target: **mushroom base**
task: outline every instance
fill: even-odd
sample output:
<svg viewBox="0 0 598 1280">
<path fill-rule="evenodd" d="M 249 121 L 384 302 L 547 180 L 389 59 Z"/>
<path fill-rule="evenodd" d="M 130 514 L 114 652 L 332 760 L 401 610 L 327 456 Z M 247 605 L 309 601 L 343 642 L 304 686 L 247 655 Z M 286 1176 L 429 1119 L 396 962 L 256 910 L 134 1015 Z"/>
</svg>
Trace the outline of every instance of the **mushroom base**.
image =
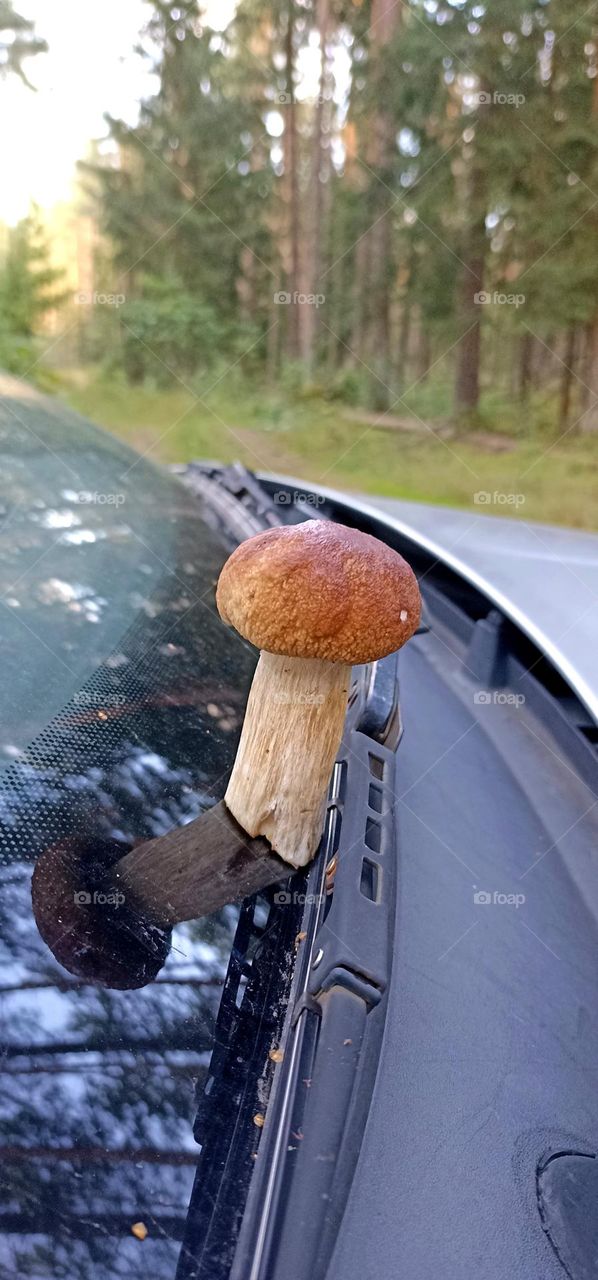
<svg viewBox="0 0 598 1280">
<path fill-rule="evenodd" d="M 351 674 L 351 666 L 314 659 L 290 658 L 262 652 L 254 677 L 237 755 L 225 798 L 226 805 L 239 824 L 252 836 L 264 836 L 277 854 L 294 867 L 304 866 L 315 855 L 322 833 L 329 782 L 343 732 Z"/>
</svg>

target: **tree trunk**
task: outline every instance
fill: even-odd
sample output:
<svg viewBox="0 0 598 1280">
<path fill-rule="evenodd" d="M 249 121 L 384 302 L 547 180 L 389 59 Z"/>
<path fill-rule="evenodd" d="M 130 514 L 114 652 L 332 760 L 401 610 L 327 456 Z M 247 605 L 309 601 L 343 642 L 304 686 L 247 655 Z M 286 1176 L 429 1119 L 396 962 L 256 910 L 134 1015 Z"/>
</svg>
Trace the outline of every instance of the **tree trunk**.
<svg viewBox="0 0 598 1280">
<path fill-rule="evenodd" d="M 571 326 L 567 332 L 566 338 L 563 364 L 561 369 L 558 428 L 562 431 L 567 429 L 570 407 L 572 382 L 575 375 L 576 337 L 575 327 Z"/>
<path fill-rule="evenodd" d="M 418 351 L 418 360 L 417 367 L 418 383 L 424 383 L 427 379 L 432 361 L 432 356 L 430 335 L 426 330 L 422 329 L 420 333 Z"/>
<path fill-rule="evenodd" d="M 584 357 L 584 368 L 586 388 L 584 390 L 584 412 L 579 424 L 581 432 L 586 433 L 598 431 L 598 312 L 586 328 L 586 339 Z M 598 114 L 598 79 L 593 84 L 591 111 L 592 121 L 594 128 Z"/>
<path fill-rule="evenodd" d="M 457 315 L 462 337 L 458 344 L 455 389 L 455 413 L 457 417 L 474 413 L 478 408 L 480 389 L 481 319 L 484 305 L 479 295 L 483 295 L 486 249 L 486 188 L 485 175 L 475 157 L 468 163 L 463 156 L 464 176 L 460 192 L 460 200 L 463 223 L 460 258 L 462 266 L 457 291 Z"/>
<path fill-rule="evenodd" d="M 464 334 L 457 348 L 457 363 L 455 393 L 455 411 L 457 416 L 473 412 L 477 409 L 479 401 L 479 376 L 481 343 L 480 338 L 480 313 L 482 308 L 475 300 L 475 295 L 483 291 L 484 271 L 484 256 L 479 252 L 465 259 L 459 288 L 460 320 Z"/>
<path fill-rule="evenodd" d="M 358 241 L 355 251 L 354 280 L 353 293 L 353 319 L 351 345 L 352 349 L 355 353 L 361 352 L 366 359 L 367 345 L 365 341 L 366 315 L 366 303 L 369 274 L 369 252 L 370 244 L 367 234 Z M 351 356 L 351 363 L 355 366 L 356 360 Z"/>
<path fill-rule="evenodd" d="M 310 180 L 306 198 L 305 237 L 303 249 L 302 292 L 308 297 L 321 294 L 320 280 L 325 207 L 324 167 L 327 157 L 324 129 L 325 109 L 325 95 L 328 79 L 328 67 L 327 46 L 330 12 L 330 0 L 317 0 L 316 18 L 319 35 L 320 52 L 319 94 L 314 113 L 311 146 Z M 314 304 L 303 304 L 299 312 L 299 326 L 301 354 L 308 376 L 312 376 L 318 328 L 318 310 Z"/>
<path fill-rule="evenodd" d="M 408 294 L 404 299 L 401 313 L 399 330 L 397 372 L 399 387 L 402 392 L 406 379 L 411 331 L 412 309 L 411 301 Z"/>
<path fill-rule="evenodd" d="M 285 46 L 287 101 L 285 106 L 284 155 L 289 240 L 287 278 L 287 291 L 291 296 L 288 308 L 286 340 L 287 355 L 291 358 L 296 358 L 300 355 L 298 295 L 300 279 L 300 230 L 299 155 L 295 92 L 295 27 L 294 0 L 288 0 Z"/>
<path fill-rule="evenodd" d="M 588 407 L 591 395 L 589 381 L 591 374 L 593 339 L 592 341 L 592 324 L 584 325 L 581 337 L 581 385 L 579 389 L 579 404 L 580 410 L 583 414 Z"/>
<path fill-rule="evenodd" d="M 587 408 L 580 422 L 580 428 L 582 432 L 587 433 L 598 431 L 598 316 L 596 316 L 591 326 L 588 337 L 588 347 L 587 385 L 589 389 Z"/>
<path fill-rule="evenodd" d="M 519 398 L 521 403 L 526 403 L 528 399 L 532 380 L 533 342 L 533 335 L 526 331 L 521 337 L 519 341 L 519 379 L 518 388 Z"/>
<path fill-rule="evenodd" d="M 417 262 L 413 244 L 411 244 L 406 265 L 406 277 L 403 298 L 401 306 L 398 333 L 397 368 L 397 376 L 399 388 L 402 392 L 406 381 L 409 363 L 413 313 L 413 301 Z"/>
<path fill-rule="evenodd" d="M 271 311 L 266 339 L 266 380 L 269 387 L 275 384 L 280 368 L 280 339 L 281 335 L 280 320 L 280 307 L 273 303 Z"/>
<path fill-rule="evenodd" d="M 362 293 L 363 330 L 361 336 L 361 348 L 365 360 L 376 376 L 375 397 L 379 407 L 387 407 L 391 393 L 386 384 L 390 376 L 390 300 L 393 277 L 392 250 L 392 214 L 389 210 L 393 202 L 391 165 L 394 152 L 395 121 L 392 112 L 385 108 L 386 93 L 387 50 L 400 27 L 402 19 L 402 0 L 371 0 L 370 55 L 372 80 L 379 106 L 368 126 L 364 155 L 371 182 L 372 199 L 369 209 L 371 225 L 360 243 L 359 252 L 363 277 Z"/>
</svg>

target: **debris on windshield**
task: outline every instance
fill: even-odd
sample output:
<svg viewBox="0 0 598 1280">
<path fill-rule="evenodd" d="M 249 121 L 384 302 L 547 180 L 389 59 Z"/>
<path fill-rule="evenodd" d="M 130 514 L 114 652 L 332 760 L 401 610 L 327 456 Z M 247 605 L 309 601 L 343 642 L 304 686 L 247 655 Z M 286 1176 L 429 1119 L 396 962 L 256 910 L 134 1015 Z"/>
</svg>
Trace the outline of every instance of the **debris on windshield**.
<svg viewBox="0 0 598 1280">
<path fill-rule="evenodd" d="M 326 893 L 330 894 L 333 892 L 336 873 L 338 866 L 338 857 L 336 853 L 326 867 L 325 876 L 325 885 Z"/>
</svg>

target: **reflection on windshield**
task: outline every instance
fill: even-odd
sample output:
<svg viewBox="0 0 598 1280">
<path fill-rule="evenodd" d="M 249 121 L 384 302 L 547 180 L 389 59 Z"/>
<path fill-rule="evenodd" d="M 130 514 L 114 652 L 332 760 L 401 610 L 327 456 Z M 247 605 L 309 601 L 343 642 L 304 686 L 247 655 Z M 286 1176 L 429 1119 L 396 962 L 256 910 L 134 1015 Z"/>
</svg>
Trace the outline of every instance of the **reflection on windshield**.
<svg viewBox="0 0 598 1280">
<path fill-rule="evenodd" d="M 147 636 L 148 650 L 173 641 L 168 632 L 181 613 L 192 612 L 195 630 L 202 630 L 198 618 L 210 602 L 213 584 L 226 553 L 220 536 L 203 520 L 198 500 L 173 479 L 153 469 L 118 442 L 65 411 L 58 416 L 48 401 L 5 397 L 0 404 L 0 428 L 5 410 L 10 431 L 3 443 L 0 477 L 0 645 L 4 670 L 0 690 L 0 767 L 31 741 L 118 648 L 120 640 L 145 617 L 157 624 Z"/>
<path fill-rule="evenodd" d="M 178 1250 L 170 1241 L 180 1239 L 197 1157 L 191 1124 L 195 1108 L 195 1088 L 206 1072 L 216 1011 L 230 946 L 234 912 L 212 926 L 209 943 L 200 925 L 177 930 L 172 957 L 158 982 L 135 996 L 90 989 L 57 977 L 46 963 L 18 983 L 18 966 L 4 974 L 1 991 L 5 1026 L 12 1028 L 2 1065 L 3 1127 L 6 1145 L 3 1154 L 1 1225 L 7 1233 L 2 1257 L 14 1265 L 13 1275 L 99 1277 L 141 1274 L 149 1259 L 130 1229 L 139 1221 L 146 1223 L 151 1255 L 156 1251 L 170 1266 L 157 1274 L 173 1274 Z"/>
<path fill-rule="evenodd" d="M 192 1134 L 197 1099 L 210 1059 L 216 1015 L 238 914 L 234 908 L 176 929 L 167 963 L 152 986 L 131 993 L 99 989 L 74 979 L 56 962 L 35 928 L 30 895 L 31 868 L 44 849 L 69 836 L 120 841 L 124 850 L 196 817 L 223 794 L 234 756 L 255 659 L 253 651 L 219 623 L 213 600 L 213 587 L 229 548 L 204 518 L 198 499 L 142 463 L 134 467 L 127 451 L 76 420 L 76 428 L 41 411 L 35 400 L 19 406 L 19 416 L 34 414 L 36 435 L 50 442 L 51 453 L 35 446 L 26 429 L 15 426 L 4 476 L 6 514 L 0 533 L 0 632 L 4 678 L 0 697 L 0 968 L 2 1135 L 0 1187 L 0 1275 L 53 1279 L 174 1276 L 199 1151 Z M 125 494 L 123 503 L 79 501 L 85 493 Z"/>
</svg>

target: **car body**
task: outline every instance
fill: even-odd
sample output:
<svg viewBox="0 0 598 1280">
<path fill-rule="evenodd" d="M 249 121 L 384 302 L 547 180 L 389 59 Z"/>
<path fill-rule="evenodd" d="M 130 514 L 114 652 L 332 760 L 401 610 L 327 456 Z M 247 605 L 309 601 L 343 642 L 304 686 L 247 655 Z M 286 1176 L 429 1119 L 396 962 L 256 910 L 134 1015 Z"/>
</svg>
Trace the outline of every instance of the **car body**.
<svg viewBox="0 0 598 1280">
<path fill-rule="evenodd" d="M 106 1278 L 147 1274 L 184 1280 L 372 1280 L 396 1275 L 554 1280 L 593 1274 L 598 1104 L 595 1100 L 598 780 L 595 745 L 598 682 L 590 662 L 597 540 L 490 518 L 373 503 L 294 480 L 199 463 L 165 473 L 53 402 L 5 380 L 0 410 L 5 512 L 1 548 L 3 662 L 0 797 L 2 900 L 2 1141 L 0 1275 Z M 402 551 L 418 572 L 425 606 L 422 629 L 399 656 L 356 670 L 346 729 L 331 787 L 325 836 L 315 864 L 271 891 L 175 930 L 171 954 L 157 979 L 137 991 L 115 991 L 78 980 L 59 966 L 37 933 L 29 896 L 30 869 L 41 852 L 64 838 L 94 837 L 130 846 L 191 820 L 224 795 L 257 654 L 218 620 L 214 583 L 230 549 L 258 529 L 315 516 L 363 527 Z M 521 553 L 526 536 L 541 559 Z"/>
</svg>

